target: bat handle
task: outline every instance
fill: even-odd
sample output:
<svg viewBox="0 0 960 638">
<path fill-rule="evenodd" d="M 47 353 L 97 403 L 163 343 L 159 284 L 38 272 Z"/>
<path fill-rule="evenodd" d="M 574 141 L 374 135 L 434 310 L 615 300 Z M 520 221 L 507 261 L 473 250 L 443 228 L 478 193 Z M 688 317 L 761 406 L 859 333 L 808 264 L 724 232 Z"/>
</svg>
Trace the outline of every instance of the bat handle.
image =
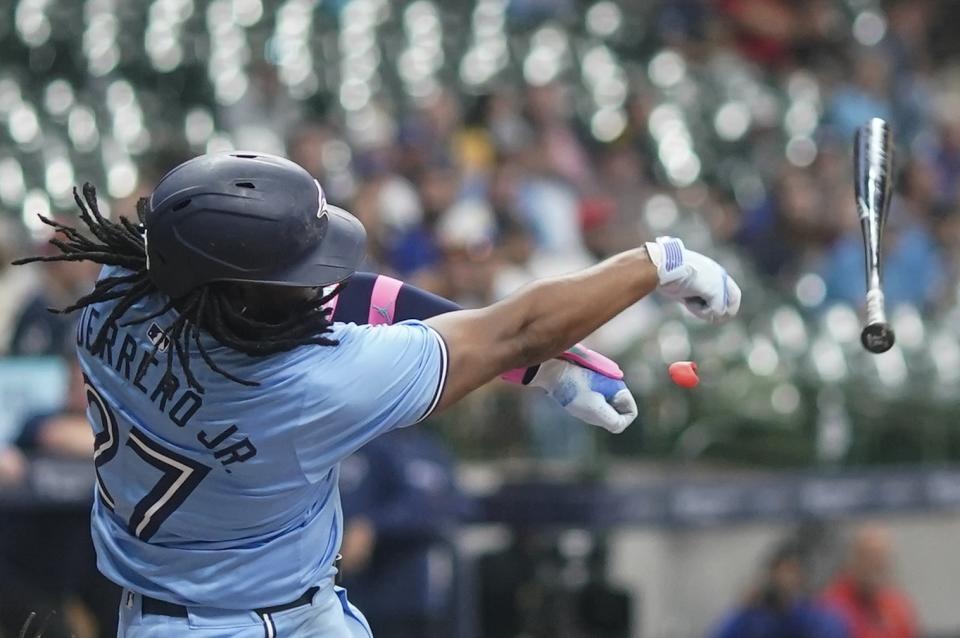
<svg viewBox="0 0 960 638">
<path fill-rule="evenodd" d="M 886 323 L 885 308 L 885 299 L 882 290 L 878 288 L 873 288 L 866 293 L 866 324 Z"/>
<path fill-rule="evenodd" d="M 886 319 L 884 304 L 884 296 L 881 289 L 874 287 L 869 290 L 866 295 L 866 324 L 861 334 L 861 341 L 866 349 L 874 353 L 883 353 L 890 349 L 895 341 L 895 334 Z"/>
</svg>

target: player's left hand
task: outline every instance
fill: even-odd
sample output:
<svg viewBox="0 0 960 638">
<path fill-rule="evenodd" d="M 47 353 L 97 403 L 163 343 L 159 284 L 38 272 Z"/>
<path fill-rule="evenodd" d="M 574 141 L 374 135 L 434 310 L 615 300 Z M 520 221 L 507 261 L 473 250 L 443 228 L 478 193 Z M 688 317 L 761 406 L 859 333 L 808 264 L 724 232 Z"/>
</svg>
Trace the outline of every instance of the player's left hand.
<svg viewBox="0 0 960 638">
<path fill-rule="evenodd" d="M 673 237 L 658 237 L 655 242 L 649 242 L 645 245 L 650 259 L 656 267 L 660 292 L 669 298 L 680 302 L 697 317 L 715 323 L 720 323 L 737 315 L 741 301 L 741 289 L 724 268 L 711 258 L 686 248 L 680 239 Z"/>
<path fill-rule="evenodd" d="M 571 415 L 589 424 L 599 426 L 612 433 L 619 433 L 626 429 L 638 415 L 638 409 L 633 395 L 622 380 L 570 362 L 558 359 L 553 359 L 540 365 L 540 369 L 528 385 L 541 387 Z"/>
</svg>

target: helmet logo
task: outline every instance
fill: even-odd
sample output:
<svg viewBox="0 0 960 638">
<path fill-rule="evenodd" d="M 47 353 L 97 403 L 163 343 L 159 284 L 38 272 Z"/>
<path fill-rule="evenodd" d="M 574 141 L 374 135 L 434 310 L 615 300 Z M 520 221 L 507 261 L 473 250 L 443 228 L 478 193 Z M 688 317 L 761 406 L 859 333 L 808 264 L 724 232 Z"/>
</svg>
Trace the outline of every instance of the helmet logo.
<svg viewBox="0 0 960 638">
<path fill-rule="evenodd" d="M 318 220 L 324 218 L 327 214 L 327 204 L 325 194 L 318 180 L 315 180 L 318 190 L 318 210 L 316 216 Z"/>
</svg>

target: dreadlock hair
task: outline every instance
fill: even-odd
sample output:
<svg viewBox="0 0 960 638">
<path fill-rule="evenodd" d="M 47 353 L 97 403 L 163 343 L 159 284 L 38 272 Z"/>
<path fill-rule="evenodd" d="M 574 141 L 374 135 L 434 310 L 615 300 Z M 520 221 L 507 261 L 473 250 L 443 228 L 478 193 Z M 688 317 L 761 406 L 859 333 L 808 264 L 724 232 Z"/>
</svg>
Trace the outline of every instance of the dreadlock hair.
<svg viewBox="0 0 960 638">
<path fill-rule="evenodd" d="M 244 315 L 244 309 L 236 306 L 228 286 L 222 283 L 203 284 L 178 299 L 169 299 L 158 311 L 119 322 L 137 302 L 150 295 L 162 293 L 148 276 L 145 240 L 142 231 L 148 202 L 144 197 L 137 202 L 138 226 L 122 216 L 115 223 L 100 213 L 93 184 L 84 183 L 81 197 L 75 187 L 73 193 L 81 220 L 92 235 L 88 237 L 77 229 L 40 215 L 40 220 L 58 233 L 49 242 L 61 250 L 60 254 L 19 259 L 11 263 L 17 266 L 34 262 L 87 261 L 123 268 L 130 273 L 99 279 L 91 292 L 65 308 L 48 310 L 62 315 L 105 301 L 119 300 L 104 321 L 91 345 L 92 355 L 99 356 L 105 347 L 110 327 L 137 325 L 177 308 L 178 316 L 165 330 L 170 343 L 166 355 L 166 366 L 162 383 L 173 383 L 172 365 L 175 352 L 189 385 L 202 393 L 204 389 L 189 368 L 191 340 L 209 368 L 229 380 L 248 386 L 258 386 L 257 382 L 240 378 L 224 370 L 212 359 L 200 339 L 201 331 L 205 331 L 221 344 L 254 357 L 261 357 L 293 349 L 305 344 L 336 345 L 337 341 L 325 336 L 331 329 L 330 310 L 323 306 L 339 292 L 340 286 L 325 295 L 319 295 L 302 304 L 287 318 L 278 322 L 263 321 Z M 149 358 L 144 358 L 137 376 L 145 374 Z M 157 356 L 159 340 L 150 358 Z"/>
</svg>

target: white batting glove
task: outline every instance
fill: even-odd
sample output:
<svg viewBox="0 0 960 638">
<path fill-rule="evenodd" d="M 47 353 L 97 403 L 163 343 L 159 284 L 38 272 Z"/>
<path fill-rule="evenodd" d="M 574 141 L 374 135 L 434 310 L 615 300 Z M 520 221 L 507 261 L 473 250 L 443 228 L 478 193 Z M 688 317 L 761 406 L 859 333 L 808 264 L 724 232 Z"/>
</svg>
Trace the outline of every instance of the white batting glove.
<svg viewBox="0 0 960 638">
<path fill-rule="evenodd" d="M 697 317 L 715 323 L 720 323 L 736 315 L 740 309 L 741 291 L 737 284 L 719 264 L 704 255 L 685 248 L 681 240 L 673 237 L 659 237 L 656 241 L 645 244 L 650 259 L 657 268 L 660 291 L 669 298 L 681 302 Z"/>
<path fill-rule="evenodd" d="M 561 359 L 553 359 L 541 364 L 537 373 L 528 385 L 542 388 L 570 414 L 576 418 L 589 424 L 599 426 L 612 433 L 621 433 L 638 416 L 638 410 L 634 397 L 623 381 Z"/>
</svg>

